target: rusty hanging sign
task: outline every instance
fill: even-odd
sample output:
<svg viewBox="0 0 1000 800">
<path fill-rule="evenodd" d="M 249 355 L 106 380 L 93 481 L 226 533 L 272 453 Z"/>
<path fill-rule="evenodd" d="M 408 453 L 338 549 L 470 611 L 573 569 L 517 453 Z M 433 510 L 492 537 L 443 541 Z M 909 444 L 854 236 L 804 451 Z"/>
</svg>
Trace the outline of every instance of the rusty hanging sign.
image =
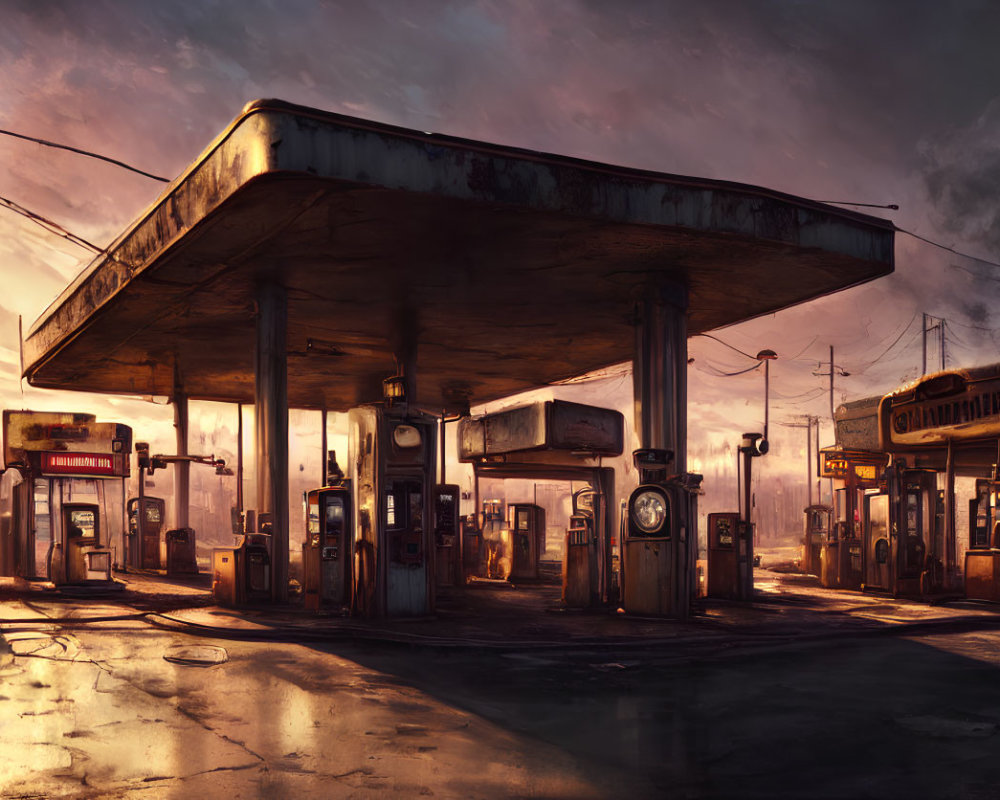
<svg viewBox="0 0 1000 800">
<path fill-rule="evenodd" d="M 1000 437 L 1000 363 L 969 370 L 957 370 L 928 377 L 908 387 L 886 395 L 879 405 L 880 430 L 884 449 L 894 450 L 945 444 L 949 441 L 965 441 Z"/>
</svg>

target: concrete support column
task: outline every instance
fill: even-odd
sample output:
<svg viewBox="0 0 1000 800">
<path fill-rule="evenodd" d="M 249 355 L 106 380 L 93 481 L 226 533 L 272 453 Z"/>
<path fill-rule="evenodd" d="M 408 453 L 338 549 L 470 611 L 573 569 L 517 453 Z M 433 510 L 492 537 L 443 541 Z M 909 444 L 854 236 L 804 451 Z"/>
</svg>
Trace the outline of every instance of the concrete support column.
<svg viewBox="0 0 1000 800">
<path fill-rule="evenodd" d="M 190 463 L 185 461 L 179 461 L 174 464 L 175 494 L 175 521 L 177 528 L 185 528 L 189 526 L 190 488 Z M 189 427 L 188 400 L 181 390 L 175 390 L 173 401 L 174 411 L 174 422 L 176 441 L 176 453 L 179 457 L 188 455 L 188 431 Z"/>
<path fill-rule="evenodd" d="M 287 296 L 285 288 L 275 283 L 265 283 L 258 288 L 257 299 L 255 382 L 255 440 L 258 512 L 270 513 L 272 522 L 271 580 L 273 600 L 280 602 L 287 601 L 289 563 L 288 442 L 287 347 Z"/>
<path fill-rule="evenodd" d="M 639 302 L 635 350 L 633 359 L 634 421 L 641 448 L 664 448 L 674 451 L 674 460 L 667 473 L 686 473 L 687 339 L 687 292 L 682 286 L 660 286 L 647 290 L 646 296 Z"/>
</svg>

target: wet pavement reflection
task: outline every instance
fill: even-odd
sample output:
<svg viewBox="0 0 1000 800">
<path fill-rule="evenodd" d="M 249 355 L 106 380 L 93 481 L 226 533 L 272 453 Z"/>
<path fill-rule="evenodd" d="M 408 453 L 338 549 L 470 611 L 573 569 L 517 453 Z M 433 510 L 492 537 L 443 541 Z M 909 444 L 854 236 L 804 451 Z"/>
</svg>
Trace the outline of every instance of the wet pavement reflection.
<svg viewBox="0 0 1000 800">
<path fill-rule="evenodd" d="M 545 589 L 452 595 L 437 619 L 370 626 L 384 637 L 352 635 L 359 623 L 286 612 L 225 612 L 198 603 L 155 619 L 110 602 L 8 596 L 0 601 L 3 641 L 0 659 L 0 795 L 47 797 L 529 797 L 550 798 L 747 797 L 854 796 L 971 797 L 1000 780 L 992 754 L 1000 721 L 1000 618 L 991 607 L 962 605 L 936 607 L 834 591 L 764 573 L 760 584 L 768 588 L 752 606 L 708 602 L 690 623 L 559 613 Z M 479 645 L 456 645 L 460 633 L 481 637 Z"/>
</svg>

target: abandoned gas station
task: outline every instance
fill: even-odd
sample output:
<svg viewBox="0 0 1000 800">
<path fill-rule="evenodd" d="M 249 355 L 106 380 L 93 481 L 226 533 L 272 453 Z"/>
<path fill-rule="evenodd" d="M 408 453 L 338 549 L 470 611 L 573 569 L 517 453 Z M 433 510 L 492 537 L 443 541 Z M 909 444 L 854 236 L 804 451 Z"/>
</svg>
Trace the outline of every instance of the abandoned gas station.
<svg viewBox="0 0 1000 800">
<path fill-rule="evenodd" d="M 435 583 L 455 573 L 434 563 L 437 557 L 463 561 L 462 544 L 449 553 L 434 537 L 448 487 L 435 486 L 438 418 L 462 415 L 458 443 L 464 458 L 485 474 L 575 476 L 591 482 L 593 531 L 577 542 L 593 549 L 589 564 L 605 564 L 617 488 L 599 460 L 624 449 L 620 424 L 597 408 L 536 408 L 493 421 L 467 418 L 469 407 L 613 364 L 632 361 L 639 486 L 631 495 L 628 527 L 622 542 L 625 612 L 684 617 L 692 600 L 699 478 L 686 470 L 687 337 L 765 314 L 886 275 L 893 270 L 893 224 L 884 220 L 751 186 L 628 169 L 393 127 L 273 101 L 252 102 L 125 232 L 73 282 L 34 325 L 23 341 L 25 378 L 39 388 L 170 397 L 175 409 L 178 455 L 186 454 L 189 399 L 254 404 L 258 518 L 268 518 L 269 594 L 275 602 L 287 600 L 290 541 L 288 490 L 288 408 L 350 411 L 349 482 L 315 502 L 322 536 L 353 527 L 346 539 L 323 541 L 323 558 L 340 561 L 355 614 L 416 615 L 432 610 Z M 751 580 L 752 542 L 743 531 L 732 567 Z M 186 467 L 179 464 L 176 519 L 186 526 Z M 598 573 L 588 584 L 600 595 L 607 583 Z"/>
</svg>

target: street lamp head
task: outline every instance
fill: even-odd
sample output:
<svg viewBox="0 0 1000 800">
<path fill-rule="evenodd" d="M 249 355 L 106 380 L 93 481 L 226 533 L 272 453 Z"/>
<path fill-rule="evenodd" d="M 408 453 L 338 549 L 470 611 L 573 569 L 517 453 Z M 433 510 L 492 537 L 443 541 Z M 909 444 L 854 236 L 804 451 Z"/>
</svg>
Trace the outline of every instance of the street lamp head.
<svg viewBox="0 0 1000 800">
<path fill-rule="evenodd" d="M 773 350 L 769 349 L 763 349 L 758 352 L 755 357 L 760 361 L 769 360 L 773 360 L 777 359 L 777 354 Z"/>
</svg>

